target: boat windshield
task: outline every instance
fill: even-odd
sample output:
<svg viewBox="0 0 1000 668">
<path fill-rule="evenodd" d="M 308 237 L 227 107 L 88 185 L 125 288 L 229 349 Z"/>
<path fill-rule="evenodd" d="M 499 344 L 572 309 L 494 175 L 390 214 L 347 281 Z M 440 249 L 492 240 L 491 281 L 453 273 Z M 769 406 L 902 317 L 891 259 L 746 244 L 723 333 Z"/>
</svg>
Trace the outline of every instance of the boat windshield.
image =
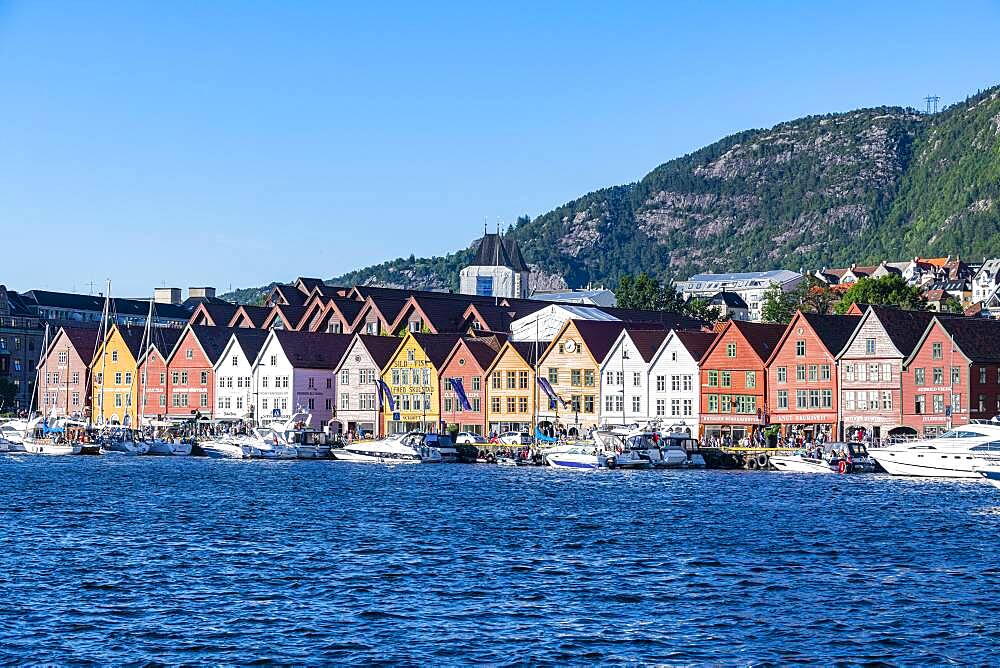
<svg viewBox="0 0 1000 668">
<path fill-rule="evenodd" d="M 656 443 L 653 440 L 651 434 L 642 434 L 629 437 L 625 442 L 627 449 L 634 450 L 645 450 L 654 449 L 658 447 Z"/>
<path fill-rule="evenodd" d="M 970 438 L 982 437 L 983 434 L 966 430 L 950 430 L 940 435 L 939 438 L 945 439 Z"/>
</svg>

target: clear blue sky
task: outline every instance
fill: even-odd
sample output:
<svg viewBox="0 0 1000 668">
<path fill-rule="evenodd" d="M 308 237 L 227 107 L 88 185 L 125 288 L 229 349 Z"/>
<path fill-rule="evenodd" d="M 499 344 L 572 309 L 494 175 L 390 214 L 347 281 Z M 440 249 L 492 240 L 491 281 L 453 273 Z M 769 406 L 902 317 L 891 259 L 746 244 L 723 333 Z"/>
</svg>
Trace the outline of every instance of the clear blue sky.
<svg viewBox="0 0 1000 668">
<path fill-rule="evenodd" d="M 920 105 L 929 92 L 948 104 L 1000 81 L 1000 6 L 999 2 L 561 3 L 190 2 L 0 2 L 0 281 L 15 289 L 42 288 L 85 291 L 110 276 L 118 295 L 147 296 L 155 285 L 243 287 L 305 275 L 327 277 L 397 256 L 440 254 L 466 246 L 481 233 L 483 217 L 511 221 L 519 214 L 537 215 L 598 187 L 636 180 L 658 164 L 743 128 L 764 127 L 799 116 L 878 105 Z"/>
</svg>

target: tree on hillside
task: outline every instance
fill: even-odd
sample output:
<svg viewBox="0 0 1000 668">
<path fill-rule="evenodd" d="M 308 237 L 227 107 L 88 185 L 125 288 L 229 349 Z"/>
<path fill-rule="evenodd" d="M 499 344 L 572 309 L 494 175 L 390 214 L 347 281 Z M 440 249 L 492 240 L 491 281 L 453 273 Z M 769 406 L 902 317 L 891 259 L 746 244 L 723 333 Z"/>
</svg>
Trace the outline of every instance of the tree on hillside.
<svg viewBox="0 0 1000 668">
<path fill-rule="evenodd" d="M 902 277 L 896 274 L 889 274 L 876 279 L 870 278 L 862 278 L 849 288 L 835 307 L 835 311 L 840 314 L 845 313 L 853 303 L 879 305 L 891 305 L 907 310 L 921 310 L 925 308 L 926 302 L 918 288 L 908 285 Z"/>
<path fill-rule="evenodd" d="M 626 275 L 621 277 L 615 293 L 618 308 L 682 312 L 684 307 L 683 300 L 671 281 L 664 285 L 644 272 L 636 276 Z"/>
<path fill-rule="evenodd" d="M 960 300 L 953 296 L 949 295 L 942 301 L 940 311 L 944 313 L 949 313 L 960 314 L 964 312 L 964 308 Z"/>
<path fill-rule="evenodd" d="M 808 313 L 827 314 L 836 300 L 833 294 L 825 283 L 813 276 L 807 275 L 793 290 L 786 292 L 777 284 L 772 285 L 765 293 L 762 308 L 762 318 L 763 322 L 787 324 L 798 310 Z"/>
</svg>

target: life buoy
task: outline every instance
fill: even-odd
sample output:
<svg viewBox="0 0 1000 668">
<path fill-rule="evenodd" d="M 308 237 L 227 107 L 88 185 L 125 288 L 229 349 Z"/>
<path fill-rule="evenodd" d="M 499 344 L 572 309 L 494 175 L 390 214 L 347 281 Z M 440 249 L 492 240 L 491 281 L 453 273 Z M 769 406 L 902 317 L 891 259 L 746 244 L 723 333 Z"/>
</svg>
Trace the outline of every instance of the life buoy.
<svg viewBox="0 0 1000 668">
<path fill-rule="evenodd" d="M 758 468 L 762 469 L 766 469 L 768 466 L 768 455 L 762 453 L 757 456 L 756 460 L 757 462 Z"/>
<path fill-rule="evenodd" d="M 847 473 L 847 463 L 845 460 L 841 460 L 838 465 L 838 473 L 843 474 Z"/>
</svg>

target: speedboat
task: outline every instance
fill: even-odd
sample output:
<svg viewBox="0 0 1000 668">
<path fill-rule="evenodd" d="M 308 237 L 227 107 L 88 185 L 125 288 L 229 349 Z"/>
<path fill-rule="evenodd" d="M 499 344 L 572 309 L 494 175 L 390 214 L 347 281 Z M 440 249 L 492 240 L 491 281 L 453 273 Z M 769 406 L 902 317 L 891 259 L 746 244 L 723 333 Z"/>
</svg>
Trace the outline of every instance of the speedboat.
<svg viewBox="0 0 1000 668">
<path fill-rule="evenodd" d="M 408 441 L 413 439 L 405 439 L 412 434 L 402 434 L 376 440 L 357 441 L 332 450 L 333 457 L 338 460 L 369 463 L 397 464 L 408 463 L 421 463 L 422 459 L 419 449 Z"/>
<path fill-rule="evenodd" d="M 999 489 L 1000 489 L 1000 460 L 993 459 L 991 458 L 992 463 L 988 465 L 977 467 L 975 470 L 983 479 L 991 485 Z"/>
<path fill-rule="evenodd" d="M 199 446 L 206 456 L 213 458 L 222 458 L 241 459 L 247 457 L 244 446 L 240 441 L 234 438 L 212 440 L 199 442 Z"/>
<path fill-rule="evenodd" d="M 871 455 L 890 475 L 905 476 L 961 478 L 978 478 L 982 476 L 976 469 L 992 465 L 991 457 L 1000 454 L 1000 425 L 992 423 L 980 423 L 976 422 L 956 427 L 936 437 L 890 444 L 885 447 L 871 449 Z"/>
<path fill-rule="evenodd" d="M 875 463 L 862 443 L 839 443 L 835 442 L 809 449 L 802 449 L 788 455 L 776 455 L 769 457 L 768 461 L 778 472 L 815 473 L 870 473 L 876 470 Z"/>
<path fill-rule="evenodd" d="M 548 450 L 545 455 L 545 461 L 550 466 L 558 468 L 577 470 L 592 470 L 608 467 L 608 458 L 593 445 L 589 446 L 576 444 L 559 447 Z"/>
<path fill-rule="evenodd" d="M 453 463 L 458 461 L 458 453 L 451 436 L 445 434 L 429 433 L 423 434 L 408 434 L 404 441 L 405 443 L 409 439 L 410 444 L 417 448 L 423 463 Z"/>
<path fill-rule="evenodd" d="M 639 469 L 648 469 L 654 467 L 654 461 L 660 463 L 660 453 L 652 439 L 653 433 L 646 430 L 641 430 L 635 427 L 615 427 L 607 429 L 593 431 L 593 436 L 599 450 L 608 453 L 606 463 L 608 468 Z"/>
</svg>

